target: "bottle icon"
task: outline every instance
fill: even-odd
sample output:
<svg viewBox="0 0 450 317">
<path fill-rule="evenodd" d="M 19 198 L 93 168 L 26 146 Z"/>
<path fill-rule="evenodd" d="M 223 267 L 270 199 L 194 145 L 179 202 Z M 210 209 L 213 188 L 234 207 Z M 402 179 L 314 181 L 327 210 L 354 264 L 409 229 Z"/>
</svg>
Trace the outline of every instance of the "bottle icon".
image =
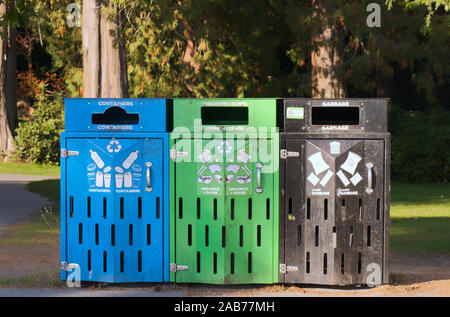
<svg viewBox="0 0 450 317">
<path fill-rule="evenodd" d="M 94 161 L 98 167 L 98 168 L 102 169 L 105 164 L 98 154 L 98 153 L 92 150 L 90 150 L 91 156 L 91 157 Z"/>
<path fill-rule="evenodd" d="M 137 159 L 139 151 L 137 150 L 135 151 L 130 153 L 129 155 L 122 164 L 122 166 L 126 169 L 128 169 L 134 162 Z"/>
</svg>

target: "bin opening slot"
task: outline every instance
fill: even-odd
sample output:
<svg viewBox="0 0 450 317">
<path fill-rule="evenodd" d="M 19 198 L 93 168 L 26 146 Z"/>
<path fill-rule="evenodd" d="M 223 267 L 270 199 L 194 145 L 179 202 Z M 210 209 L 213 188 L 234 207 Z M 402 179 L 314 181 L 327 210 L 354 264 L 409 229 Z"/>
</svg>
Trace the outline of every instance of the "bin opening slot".
<svg viewBox="0 0 450 317">
<path fill-rule="evenodd" d="M 312 125 L 359 125 L 359 107 L 312 107 L 311 121 Z"/>
<path fill-rule="evenodd" d="M 103 113 L 92 113 L 92 124 L 102 124 L 125 125 L 135 125 L 139 123 L 139 114 L 129 114 L 123 109 L 119 107 L 110 107 Z"/>
<path fill-rule="evenodd" d="M 248 107 L 202 107 L 201 112 L 202 124 L 205 125 L 248 125 Z"/>
</svg>

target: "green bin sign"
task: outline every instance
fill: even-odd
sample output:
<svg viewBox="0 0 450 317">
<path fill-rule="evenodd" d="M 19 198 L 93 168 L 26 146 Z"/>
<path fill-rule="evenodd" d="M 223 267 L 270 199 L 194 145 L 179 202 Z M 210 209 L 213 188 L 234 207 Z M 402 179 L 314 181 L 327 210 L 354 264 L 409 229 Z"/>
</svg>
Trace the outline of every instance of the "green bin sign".
<svg viewBox="0 0 450 317">
<path fill-rule="evenodd" d="M 279 147 L 278 134 L 274 128 L 276 124 L 276 99 L 217 99 L 199 100 L 183 99 L 174 101 L 174 131 L 171 137 L 171 203 L 171 281 L 178 282 L 219 284 L 274 283 L 278 281 L 278 159 Z"/>
</svg>

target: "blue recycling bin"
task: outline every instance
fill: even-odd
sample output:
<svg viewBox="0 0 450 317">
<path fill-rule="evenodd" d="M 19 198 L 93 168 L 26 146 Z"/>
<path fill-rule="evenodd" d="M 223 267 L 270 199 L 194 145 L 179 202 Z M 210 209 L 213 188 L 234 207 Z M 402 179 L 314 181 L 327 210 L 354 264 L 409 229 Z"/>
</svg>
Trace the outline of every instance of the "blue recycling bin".
<svg viewBox="0 0 450 317">
<path fill-rule="evenodd" d="M 169 280 L 169 183 L 169 142 L 166 121 L 166 99 L 99 99 L 71 98 L 65 100 L 65 131 L 61 135 L 61 279 L 115 283 L 120 282 L 163 282 Z"/>
</svg>

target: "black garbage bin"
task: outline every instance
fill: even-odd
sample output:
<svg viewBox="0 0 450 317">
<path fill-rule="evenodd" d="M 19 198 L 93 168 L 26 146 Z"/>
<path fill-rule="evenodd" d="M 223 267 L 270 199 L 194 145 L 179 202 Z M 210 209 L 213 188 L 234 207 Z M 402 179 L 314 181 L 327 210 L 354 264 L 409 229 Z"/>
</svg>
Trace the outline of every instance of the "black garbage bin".
<svg viewBox="0 0 450 317">
<path fill-rule="evenodd" d="M 331 285 L 375 285 L 388 282 L 390 161 L 390 135 L 387 131 L 387 99 L 285 99 L 283 103 L 284 119 L 284 130 L 280 135 L 280 266 L 279 282 L 284 283 L 297 283 Z"/>
</svg>

